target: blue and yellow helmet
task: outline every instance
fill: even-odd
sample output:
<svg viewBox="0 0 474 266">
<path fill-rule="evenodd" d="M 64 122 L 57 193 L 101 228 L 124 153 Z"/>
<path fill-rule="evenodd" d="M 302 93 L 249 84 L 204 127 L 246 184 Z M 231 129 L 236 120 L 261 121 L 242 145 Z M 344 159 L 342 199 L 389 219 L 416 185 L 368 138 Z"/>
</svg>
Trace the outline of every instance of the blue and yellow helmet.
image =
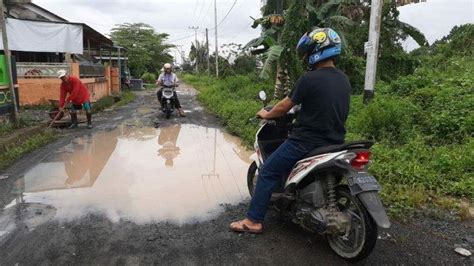
<svg viewBox="0 0 474 266">
<path fill-rule="evenodd" d="M 298 52 L 305 54 L 308 58 L 308 62 L 310 66 L 321 61 L 334 57 L 341 55 L 342 48 L 341 39 L 338 33 L 332 29 L 328 28 L 317 28 L 312 31 L 303 35 L 298 43 L 297 48 Z"/>
</svg>

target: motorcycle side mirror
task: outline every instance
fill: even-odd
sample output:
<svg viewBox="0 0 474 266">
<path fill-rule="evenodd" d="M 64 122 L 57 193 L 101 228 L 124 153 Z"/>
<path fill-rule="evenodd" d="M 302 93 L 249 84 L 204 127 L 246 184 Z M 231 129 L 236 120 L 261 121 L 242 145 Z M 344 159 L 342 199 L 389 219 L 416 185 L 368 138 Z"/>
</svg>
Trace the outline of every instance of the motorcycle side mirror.
<svg viewBox="0 0 474 266">
<path fill-rule="evenodd" d="M 260 101 L 261 99 L 264 103 L 267 99 L 267 96 L 265 92 L 266 91 L 260 91 L 259 94 Z"/>
</svg>

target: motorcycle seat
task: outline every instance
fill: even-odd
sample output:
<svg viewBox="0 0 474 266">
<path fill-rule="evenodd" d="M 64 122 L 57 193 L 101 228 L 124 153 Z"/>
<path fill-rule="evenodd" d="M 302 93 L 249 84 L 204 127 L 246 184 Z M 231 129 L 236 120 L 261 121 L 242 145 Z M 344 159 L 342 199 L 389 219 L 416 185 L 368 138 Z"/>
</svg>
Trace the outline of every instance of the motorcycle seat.
<svg viewBox="0 0 474 266">
<path fill-rule="evenodd" d="M 371 147 L 374 143 L 373 141 L 369 141 L 363 140 L 365 141 L 358 141 L 341 144 L 332 145 L 320 147 L 316 148 L 310 152 L 306 155 L 303 157 L 306 158 L 311 157 L 322 154 L 336 152 L 345 150 L 358 149 L 367 149 Z"/>
</svg>

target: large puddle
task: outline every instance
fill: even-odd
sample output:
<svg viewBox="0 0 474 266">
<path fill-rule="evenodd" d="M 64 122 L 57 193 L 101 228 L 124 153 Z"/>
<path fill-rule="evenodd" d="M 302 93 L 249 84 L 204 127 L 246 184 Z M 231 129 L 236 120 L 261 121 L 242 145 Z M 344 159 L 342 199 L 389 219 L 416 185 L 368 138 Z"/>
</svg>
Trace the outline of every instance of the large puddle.
<svg viewBox="0 0 474 266">
<path fill-rule="evenodd" d="M 129 220 L 140 224 L 161 221 L 175 222 L 180 224 L 205 220 L 217 215 L 223 208 L 222 204 L 236 204 L 247 197 L 246 178 L 250 154 L 240 144 L 240 140 L 217 129 L 191 125 L 174 125 L 163 128 L 133 128 L 122 126 L 113 130 L 76 139 L 70 144 L 57 151 L 27 172 L 16 182 L 15 187 L 11 192 L 15 198 L 4 210 L 4 215 L 11 209 L 19 205 L 47 206 L 55 211 L 52 219 L 67 220 L 77 219 L 89 214 L 104 215 L 113 221 Z"/>
</svg>

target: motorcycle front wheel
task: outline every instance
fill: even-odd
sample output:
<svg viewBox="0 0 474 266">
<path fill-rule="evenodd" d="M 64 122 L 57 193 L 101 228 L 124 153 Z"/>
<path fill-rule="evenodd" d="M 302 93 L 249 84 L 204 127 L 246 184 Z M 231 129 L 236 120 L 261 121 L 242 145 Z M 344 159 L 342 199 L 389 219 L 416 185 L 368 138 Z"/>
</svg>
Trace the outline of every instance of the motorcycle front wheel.
<svg viewBox="0 0 474 266">
<path fill-rule="evenodd" d="M 165 110 L 166 115 L 166 119 L 169 119 L 171 115 L 171 105 L 172 104 L 168 103 L 166 105 L 166 112 Z"/>
<path fill-rule="evenodd" d="M 327 238 L 330 248 L 339 256 L 350 262 L 357 262 L 369 256 L 375 246 L 378 235 L 377 225 L 365 208 L 365 207 L 357 197 L 351 194 L 347 186 L 340 186 L 336 188 L 336 194 L 337 204 L 339 211 L 350 214 L 351 218 L 351 228 L 349 234 L 346 236 L 334 235 L 327 235 Z"/>
</svg>

